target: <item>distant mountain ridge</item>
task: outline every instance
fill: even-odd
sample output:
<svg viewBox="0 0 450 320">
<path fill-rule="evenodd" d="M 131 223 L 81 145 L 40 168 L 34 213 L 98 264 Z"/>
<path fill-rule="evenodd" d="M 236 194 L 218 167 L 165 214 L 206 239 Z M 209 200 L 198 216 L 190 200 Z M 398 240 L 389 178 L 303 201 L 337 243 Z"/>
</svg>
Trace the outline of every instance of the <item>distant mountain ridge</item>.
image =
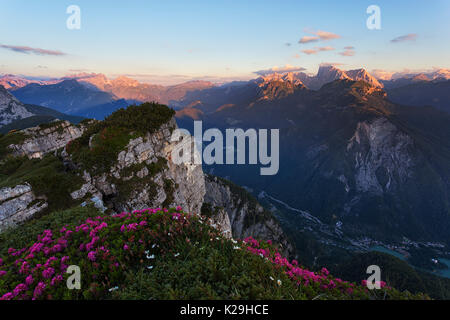
<svg viewBox="0 0 450 320">
<path fill-rule="evenodd" d="M 257 81 L 231 87 L 215 88 L 197 92 L 187 104 L 191 106 L 189 111 L 180 111 L 176 114 L 179 126 L 192 130 L 192 119 L 202 119 L 204 129 L 212 127 L 222 129 L 237 126 L 241 128 L 280 128 L 280 169 L 277 175 L 272 177 L 261 177 L 252 166 L 213 166 L 214 173 L 255 190 L 263 190 L 294 207 L 308 211 L 325 223 L 334 224 L 341 221 L 344 229 L 353 234 L 363 234 L 372 236 L 376 239 L 387 239 L 394 235 L 403 235 L 408 238 L 440 240 L 450 244 L 450 240 L 445 230 L 450 224 L 450 184 L 450 146 L 448 142 L 450 123 L 450 117 L 437 109 L 397 105 L 389 101 L 389 97 L 384 89 L 362 80 L 358 81 L 347 79 L 347 75 L 330 68 L 323 76 L 344 78 L 325 84 L 317 91 L 304 88 L 303 82 L 292 75 L 275 76 L 259 80 L 266 85 L 270 83 L 280 89 L 293 84 L 302 89 L 270 99 L 261 99 L 260 88 Z M 358 71 L 351 76 L 362 76 Z"/>
<path fill-rule="evenodd" d="M 0 133 L 5 133 L 11 130 L 18 129 L 23 129 L 52 121 L 56 119 L 67 120 L 73 123 L 79 123 L 83 118 L 81 117 L 71 116 L 64 114 L 52 109 L 36 105 L 25 104 L 20 101 L 10 93 L 0 84 Z"/>
<path fill-rule="evenodd" d="M 104 74 L 88 74 L 84 73 L 67 77 L 64 79 L 75 79 L 81 83 L 89 85 L 103 91 L 108 92 L 121 99 L 135 100 L 143 102 L 146 101 L 156 101 L 160 103 L 168 103 L 172 100 L 180 100 L 189 91 L 198 90 L 213 87 L 213 83 L 205 81 L 191 81 L 175 85 L 169 86 L 141 83 L 136 80 L 123 76 L 110 80 Z"/>
<path fill-rule="evenodd" d="M 25 103 L 40 105 L 54 109 L 60 112 L 75 114 L 77 111 L 102 104 L 111 103 L 116 100 L 116 97 L 109 93 L 89 88 L 81 84 L 76 80 L 72 79 L 49 85 L 29 84 L 24 87 L 12 91 L 13 95 Z"/>
</svg>

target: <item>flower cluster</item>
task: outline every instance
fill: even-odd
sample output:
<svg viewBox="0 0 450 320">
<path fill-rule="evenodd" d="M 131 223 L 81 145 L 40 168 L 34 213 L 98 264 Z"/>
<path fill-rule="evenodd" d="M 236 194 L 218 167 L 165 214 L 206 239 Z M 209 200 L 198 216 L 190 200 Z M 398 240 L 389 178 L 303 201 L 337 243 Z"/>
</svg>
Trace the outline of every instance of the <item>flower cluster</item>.
<svg viewBox="0 0 450 320">
<path fill-rule="evenodd" d="M 84 284 L 89 290 L 84 295 L 90 298 L 101 298 L 102 294 L 106 287 L 111 288 L 115 283 L 119 283 L 126 266 L 125 262 L 142 257 L 145 247 L 162 235 L 147 228 L 150 220 L 157 220 L 167 226 L 174 223 L 184 223 L 185 217 L 180 206 L 176 209 L 152 209 L 136 210 L 131 213 L 125 212 L 112 216 L 89 218 L 82 224 L 74 226 L 65 225 L 57 231 L 45 230 L 37 237 L 37 241 L 29 246 L 21 249 L 9 248 L 7 257 L 0 258 L 0 300 L 23 299 L 55 299 L 71 297 L 65 281 L 69 276 L 66 272 L 70 265 L 77 265 L 89 275 Z"/>
<path fill-rule="evenodd" d="M 273 246 L 271 241 L 260 241 L 249 237 L 243 240 L 247 250 L 253 254 L 261 256 L 272 263 L 275 267 L 283 270 L 287 276 L 299 286 L 306 288 L 310 287 L 317 290 L 311 290 L 315 295 L 319 291 L 335 296 L 342 296 L 350 298 L 354 297 L 359 298 L 368 295 L 367 281 L 364 279 L 360 285 L 332 277 L 327 269 L 323 268 L 318 272 L 314 272 L 301 267 L 296 260 L 289 261 L 280 254 L 277 249 Z M 386 290 L 394 290 L 388 287 L 384 281 L 380 281 L 380 288 Z"/>
<path fill-rule="evenodd" d="M 176 260 L 174 267 L 182 258 L 185 263 L 192 251 L 199 252 L 195 265 L 209 262 L 215 267 L 215 262 L 203 254 L 219 249 L 232 261 L 238 258 L 258 264 L 260 255 L 265 271 L 258 275 L 273 280 L 268 283 L 261 282 L 256 285 L 272 290 L 274 294 L 282 291 L 287 293 L 283 296 L 292 297 L 291 293 L 300 298 L 313 298 L 324 295 L 333 298 L 367 299 L 372 298 L 371 293 L 364 285 L 356 285 L 331 276 L 325 267 L 318 272 L 313 272 L 301 267 L 297 261 L 289 261 L 281 255 L 271 241 L 256 240 L 250 237 L 240 241 L 226 238 L 213 226 L 212 222 L 196 215 L 185 214 L 180 206 L 174 209 L 155 208 L 125 212 L 111 216 L 98 216 L 94 218 L 88 218 L 82 223 L 59 225 L 55 230 L 44 230 L 37 237 L 36 241 L 21 249 L 9 248 L 7 255 L 0 258 L 0 300 L 23 299 L 110 299 L 130 285 L 129 270 L 144 270 L 152 275 L 158 275 L 157 269 L 162 266 L 166 267 Z M 68 290 L 68 284 L 70 274 L 66 272 L 73 265 L 81 269 L 81 290 Z M 248 273 L 255 273 L 255 267 L 235 274 L 242 264 L 227 269 L 228 265 L 223 265 L 229 280 L 237 274 L 242 276 Z M 389 298 L 407 297 L 390 288 L 382 281 L 380 285 Z M 276 288 L 270 287 L 273 282 Z"/>
</svg>

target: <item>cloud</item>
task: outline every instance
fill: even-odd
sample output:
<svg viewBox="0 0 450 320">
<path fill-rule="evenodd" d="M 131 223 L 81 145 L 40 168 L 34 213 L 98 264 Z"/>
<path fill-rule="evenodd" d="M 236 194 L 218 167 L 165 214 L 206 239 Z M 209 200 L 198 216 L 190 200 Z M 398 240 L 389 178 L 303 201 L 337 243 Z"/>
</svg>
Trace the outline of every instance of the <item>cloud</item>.
<svg viewBox="0 0 450 320">
<path fill-rule="evenodd" d="M 390 42 L 395 43 L 403 42 L 408 41 L 415 41 L 417 39 L 418 35 L 413 33 L 411 34 L 409 34 L 397 37 L 391 40 Z"/>
<path fill-rule="evenodd" d="M 374 76 L 376 78 L 380 80 L 390 80 L 395 73 L 396 72 L 380 69 L 374 69 L 370 71 L 370 74 Z"/>
<path fill-rule="evenodd" d="M 70 69 L 67 71 L 71 72 L 75 72 L 79 73 L 84 72 L 88 72 L 91 70 L 85 69 Z"/>
<path fill-rule="evenodd" d="M 317 52 L 327 51 L 331 51 L 336 49 L 330 46 L 326 46 L 324 47 L 315 47 L 312 49 L 306 49 L 301 51 L 308 55 L 315 54 L 319 53 Z"/>
<path fill-rule="evenodd" d="M 318 50 L 321 51 L 330 51 L 335 50 L 335 48 L 328 46 L 324 47 L 319 47 Z"/>
<path fill-rule="evenodd" d="M 347 49 L 342 52 L 337 53 L 342 56 L 353 56 L 355 55 L 355 51 L 351 49 Z"/>
<path fill-rule="evenodd" d="M 329 40 L 336 39 L 340 38 L 341 36 L 331 32 L 321 31 L 320 30 L 315 33 L 321 40 L 325 41 Z"/>
<path fill-rule="evenodd" d="M 299 41 L 300 44 L 304 44 L 313 42 L 324 41 L 341 38 L 341 36 L 337 34 L 334 33 L 321 30 L 316 31 L 312 30 L 305 30 L 305 32 L 306 32 L 312 35 L 313 36 L 303 36 Z"/>
<path fill-rule="evenodd" d="M 304 49 L 306 50 L 302 50 L 302 52 L 308 55 L 315 54 L 319 53 L 318 52 L 318 50 L 314 49 Z"/>
<path fill-rule="evenodd" d="M 26 54 L 30 54 L 43 55 L 62 56 L 67 54 L 66 53 L 59 51 L 42 49 L 40 48 L 34 48 L 26 46 L 16 46 L 0 44 L 0 48 L 8 49 L 9 50 Z"/>
<path fill-rule="evenodd" d="M 319 41 L 319 37 L 315 36 L 306 36 L 302 37 L 299 41 L 300 44 L 310 43 L 311 42 L 315 42 Z"/>
<path fill-rule="evenodd" d="M 289 43 L 285 43 L 285 46 L 290 47 L 291 45 L 291 43 L 287 42 Z"/>
<path fill-rule="evenodd" d="M 296 72 L 307 70 L 305 68 L 301 67 L 292 66 L 287 64 L 283 67 L 278 67 L 276 66 L 269 69 L 262 69 L 264 70 L 255 71 L 254 73 L 262 76 L 274 73 Z"/>
<path fill-rule="evenodd" d="M 298 54 L 296 54 L 292 57 L 297 59 L 300 58 L 300 55 Z"/>
<path fill-rule="evenodd" d="M 336 62 L 324 62 L 319 65 L 321 66 L 340 66 L 345 65 L 344 63 Z"/>
<path fill-rule="evenodd" d="M 356 48 L 352 46 L 347 46 L 343 48 L 347 50 L 352 50 Z"/>
</svg>

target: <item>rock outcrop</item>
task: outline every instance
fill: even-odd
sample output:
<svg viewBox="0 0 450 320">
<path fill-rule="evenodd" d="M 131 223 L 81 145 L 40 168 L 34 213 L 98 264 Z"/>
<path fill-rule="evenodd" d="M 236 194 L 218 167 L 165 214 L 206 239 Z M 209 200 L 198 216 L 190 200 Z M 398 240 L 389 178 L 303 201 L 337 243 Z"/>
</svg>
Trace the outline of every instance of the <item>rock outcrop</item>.
<svg viewBox="0 0 450 320">
<path fill-rule="evenodd" d="M 7 91 L 4 87 L 0 85 L 0 127 L 8 124 L 16 120 L 17 120 L 33 116 L 34 114 L 28 111 L 23 104 Z"/>
<path fill-rule="evenodd" d="M 74 199 L 81 199 L 88 193 L 103 199 L 112 209 L 122 211 L 143 209 L 148 207 L 169 206 L 181 206 L 189 212 L 200 212 L 205 192 L 205 183 L 201 165 L 190 163 L 175 164 L 171 159 L 172 152 L 177 143 L 171 141 L 172 132 L 176 127 L 175 119 L 163 125 L 157 132 L 131 140 L 125 149 L 118 154 L 117 160 L 108 172 L 97 175 L 85 171 L 83 176 L 85 183 L 81 189 L 71 193 Z"/>
<path fill-rule="evenodd" d="M 249 194 L 246 190 L 230 182 L 218 177 L 206 175 L 206 192 L 204 202 L 209 205 L 212 212 L 212 219 L 227 232 L 231 232 L 233 237 L 241 239 L 251 236 L 257 238 L 274 241 L 280 244 L 283 252 L 289 255 L 293 255 L 294 249 L 272 214 L 261 206 L 254 197 Z"/>
<path fill-rule="evenodd" d="M 8 187 L 0 189 L 0 232 L 10 227 L 12 227 L 23 221 L 27 220 L 37 213 L 45 209 L 48 205 L 44 200 L 40 200 L 36 198 L 29 183 L 22 185 L 18 185 L 13 188 Z"/>
<path fill-rule="evenodd" d="M 47 153 L 59 150 L 57 155 L 72 174 L 79 172 L 84 182 L 79 189 L 70 193 L 72 199 L 79 200 L 82 205 L 92 202 L 102 211 L 113 212 L 129 211 L 155 207 L 170 207 L 181 206 L 185 211 L 201 215 L 205 202 L 214 209 L 208 217 L 212 225 L 223 232 L 227 237 L 244 238 L 250 236 L 280 243 L 282 250 L 288 254 L 293 254 L 293 249 L 274 217 L 243 189 L 221 179 L 210 177 L 205 178 L 200 161 L 175 161 L 174 157 L 179 155 L 180 150 L 189 145 L 193 151 L 191 160 L 198 159 L 199 155 L 191 135 L 182 134 L 175 139 L 173 133 L 177 126 L 175 119 L 171 119 L 152 132 L 130 139 L 125 147 L 117 153 L 117 158 L 101 170 L 79 164 L 68 146 L 69 142 L 82 136 L 84 132 L 92 132 L 84 126 L 74 126 L 67 122 L 61 121 L 40 127 L 31 128 L 21 131 L 26 137 L 23 143 L 9 146 L 15 156 L 26 156 L 30 158 L 41 158 Z M 21 185 L 0 190 L 0 229 L 26 220 L 49 206 L 44 199 L 36 199 L 31 187 L 25 180 Z M 97 133 L 93 133 L 90 137 L 83 137 L 88 154 L 94 147 Z"/>
<path fill-rule="evenodd" d="M 356 131 L 347 146 L 347 151 L 354 157 L 355 169 L 355 174 L 354 178 L 356 186 L 357 192 L 370 192 L 376 194 L 380 194 L 394 190 L 397 184 L 403 183 L 411 176 L 414 163 L 410 150 L 413 145 L 412 139 L 406 134 L 402 132 L 395 126 L 385 118 L 378 118 L 372 121 L 366 121 L 358 123 Z"/>
<path fill-rule="evenodd" d="M 39 126 L 26 129 L 21 132 L 27 137 L 21 144 L 15 145 L 10 145 L 9 148 L 15 156 L 26 156 L 29 158 L 42 158 L 47 153 L 57 150 L 66 146 L 68 142 L 81 136 L 85 128 L 83 125 L 76 126 L 67 121 L 56 121 L 45 125 L 45 127 Z"/>
</svg>

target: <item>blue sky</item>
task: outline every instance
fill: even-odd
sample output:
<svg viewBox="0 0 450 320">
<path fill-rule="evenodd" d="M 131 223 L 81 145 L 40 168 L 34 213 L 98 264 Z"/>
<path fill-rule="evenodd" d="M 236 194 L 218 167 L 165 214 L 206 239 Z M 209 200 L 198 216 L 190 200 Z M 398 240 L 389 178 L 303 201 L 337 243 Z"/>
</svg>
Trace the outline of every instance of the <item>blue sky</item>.
<svg viewBox="0 0 450 320">
<path fill-rule="evenodd" d="M 7 73 L 55 77 L 80 72 L 99 72 L 111 77 L 126 75 L 141 81 L 166 84 L 182 82 L 191 79 L 221 81 L 257 77 L 254 72 L 288 65 L 292 69 L 305 68 L 307 72 L 315 73 L 320 63 L 337 63 L 344 69 L 364 67 L 369 70 L 403 71 L 450 67 L 450 1 L 442 0 L 426 1 L 410 0 L 382 1 L 378 0 L 326 1 L 241 0 L 177 1 L 120 1 L 90 0 L 52 1 L 0 0 L 0 73 Z M 81 30 L 69 30 L 66 26 L 67 15 L 66 8 L 70 5 L 78 5 L 81 10 Z M 368 30 L 366 8 L 373 3 L 381 8 L 381 30 Z M 299 44 L 301 37 L 316 37 L 320 30 L 336 36 L 315 42 Z M 407 35 L 404 40 L 394 43 L 390 40 Z M 56 56 L 47 51 L 62 53 Z M 347 50 L 348 56 L 340 55 Z"/>
</svg>

